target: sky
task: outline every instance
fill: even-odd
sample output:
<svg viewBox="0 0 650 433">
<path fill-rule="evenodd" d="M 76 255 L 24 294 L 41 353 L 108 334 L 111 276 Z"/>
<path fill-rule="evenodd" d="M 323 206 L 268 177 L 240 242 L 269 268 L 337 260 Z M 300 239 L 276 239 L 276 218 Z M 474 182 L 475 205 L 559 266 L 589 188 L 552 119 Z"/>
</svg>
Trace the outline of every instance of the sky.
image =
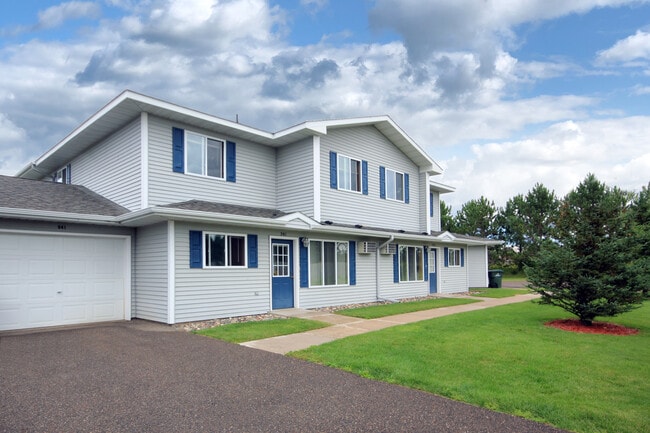
<svg viewBox="0 0 650 433">
<path fill-rule="evenodd" d="M 525 194 L 539 182 L 562 198 L 591 172 L 608 185 L 638 191 L 650 181 L 650 0 L 125 0 L 81 1 L 22 0 L 0 2 L 0 174 L 12 175 L 57 143 L 125 88 L 181 105 L 272 132 L 306 121 L 387 114 L 446 171 L 434 179 L 457 189 L 442 197 L 456 212 L 466 201 L 484 196 L 500 207 L 517 194 Z"/>
</svg>

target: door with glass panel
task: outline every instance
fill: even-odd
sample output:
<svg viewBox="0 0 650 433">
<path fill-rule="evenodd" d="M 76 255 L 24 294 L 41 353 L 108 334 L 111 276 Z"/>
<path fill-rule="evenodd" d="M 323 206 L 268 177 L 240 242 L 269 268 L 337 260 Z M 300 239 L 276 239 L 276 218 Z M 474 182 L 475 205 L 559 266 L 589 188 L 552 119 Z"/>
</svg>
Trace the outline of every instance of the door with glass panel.
<svg viewBox="0 0 650 433">
<path fill-rule="evenodd" d="M 429 270 L 429 287 L 430 293 L 437 293 L 437 252 L 437 248 L 431 248 L 428 255 L 429 257 L 428 272 Z"/>
<path fill-rule="evenodd" d="M 272 309 L 294 308 L 294 279 L 293 256 L 293 240 L 272 240 L 271 247 L 271 263 L 272 285 Z"/>
</svg>

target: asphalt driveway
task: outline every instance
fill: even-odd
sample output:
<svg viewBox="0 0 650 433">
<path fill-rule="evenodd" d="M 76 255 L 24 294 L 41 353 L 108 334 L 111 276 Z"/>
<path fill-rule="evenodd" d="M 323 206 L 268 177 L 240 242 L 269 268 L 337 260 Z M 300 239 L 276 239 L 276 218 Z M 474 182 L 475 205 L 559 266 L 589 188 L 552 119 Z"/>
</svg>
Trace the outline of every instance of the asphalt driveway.
<svg viewBox="0 0 650 433">
<path fill-rule="evenodd" d="M 129 323 L 24 335 L 0 336 L 0 432 L 70 432 L 74 431 L 131 432 L 313 432 L 517 432 L 546 433 L 561 431 L 548 426 L 456 402 L 418 391 L 364 379 L 344 372 L 261 351 L 136 321 Z"/>
</svg>

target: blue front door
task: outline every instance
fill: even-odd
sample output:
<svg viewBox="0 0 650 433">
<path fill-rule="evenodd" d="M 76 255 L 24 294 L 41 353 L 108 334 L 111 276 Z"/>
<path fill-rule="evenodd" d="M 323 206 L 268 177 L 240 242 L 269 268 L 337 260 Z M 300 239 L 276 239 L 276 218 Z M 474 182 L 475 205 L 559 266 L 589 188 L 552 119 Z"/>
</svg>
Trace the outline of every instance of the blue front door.
<svg viewBox="0 0 650 433">
<path fill-rule="evenodd" d="M 437 248 L 431 248 L 429 252 L 429 267 L 428 265 L 429 273 L 429 287 L 430 293 L 437 293 Z"/>
<path fill-rule="evenodd" d="M 293 257 L 293 241 L 289 240 L 273 240 L 271 246 L 272 297 L 272 309 L 294 308 L 294 280 Z"/>
</svg>

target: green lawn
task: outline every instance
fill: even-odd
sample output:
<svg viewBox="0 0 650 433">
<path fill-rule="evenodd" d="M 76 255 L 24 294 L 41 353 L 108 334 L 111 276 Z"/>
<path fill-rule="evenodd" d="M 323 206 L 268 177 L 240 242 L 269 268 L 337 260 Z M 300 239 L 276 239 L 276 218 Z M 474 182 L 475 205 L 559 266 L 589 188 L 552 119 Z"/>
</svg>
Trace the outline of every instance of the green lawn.
<svg viewBox="0 0 650 433">
<path fill-rule="evenodd" d="M 404 302 L 378 305 L 374 306 L 347 309 L 336 311 L 337 314 L 366 319 L 371 319 L 412 312 L 465 304 L 476 302 L 475 300 L 455 298 L 430 298 L 422 301 Z"/>
<path fill-rule="evenodd" d="M 521 289 L 499 288 L 478 288 L 476 289 L 471 289 L 471 296 L 483 297 L 490 298 L 503 298 L 518 295 L 524 294 L 531 293 L 531 291 L 527 289 Z"/>
<path fill-rule="evenodd" d="M 571 316 L 558 308 L 525 302 L 444 317 L 347 338 L 291 354 L 296 357 L 343 369 L 366 377 L 412 387 L 484 407 L 552 424 L 558 427 L 582 433 L 627 433 L 650 432 L 650 366 L 650 301 L 642 308 L 608 320 L 640 329 L 640 334 L 632 336 L 613 336 L 577 334 L 546 327 L 544 322 Z"/>
<path fill-rule="evenodd" d="M 322 328 L 330 325 L 322 322 L 310 320 L 293 318 L 229 324 L 215 327 L 194 332 L 198 334 L 230 342 L 237 343 L 302 332 Z"/>
</svg>

